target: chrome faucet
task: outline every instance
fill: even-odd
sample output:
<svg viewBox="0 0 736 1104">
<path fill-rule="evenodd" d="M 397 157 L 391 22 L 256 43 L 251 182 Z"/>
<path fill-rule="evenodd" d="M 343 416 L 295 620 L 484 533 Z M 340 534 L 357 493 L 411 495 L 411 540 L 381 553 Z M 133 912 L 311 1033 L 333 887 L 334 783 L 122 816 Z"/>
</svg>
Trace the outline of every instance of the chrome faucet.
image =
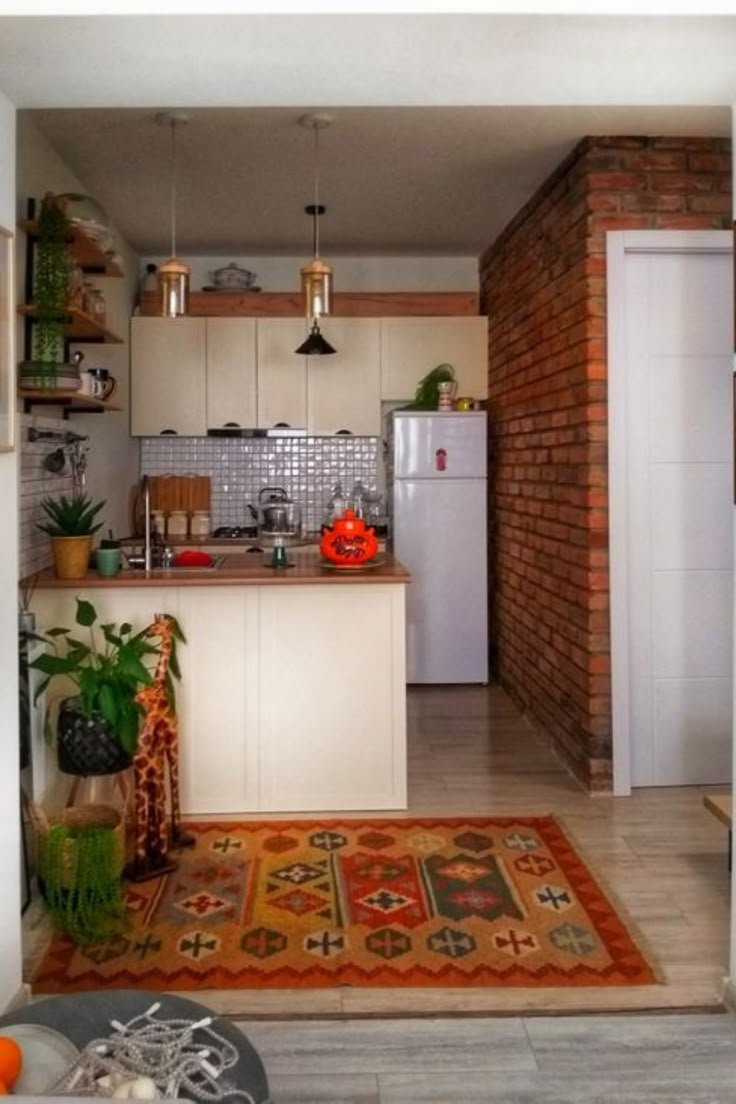
<svg viewBox="0 0 736 1104">
<path fill-rule="evenodd" d="M 141 487 L 143 492 L 144 500 L 145 523 L 144 524 L 144 570 L 148 572 L 152 566 L 151 516 L 151 507 L 150 484 L 148 475 L 143 475 L 141 482 Z"/>
</svg>

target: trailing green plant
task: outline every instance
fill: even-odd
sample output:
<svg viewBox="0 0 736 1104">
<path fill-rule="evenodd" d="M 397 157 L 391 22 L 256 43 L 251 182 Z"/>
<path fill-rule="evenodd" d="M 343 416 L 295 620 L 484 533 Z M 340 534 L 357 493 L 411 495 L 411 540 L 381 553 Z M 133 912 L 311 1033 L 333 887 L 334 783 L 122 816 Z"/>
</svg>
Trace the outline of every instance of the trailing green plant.
<svg viewBox="0 0 736 1104">
<path fill-rule="evenodd" d="M 38 234 L 35 252 L 34 289 L 35 324 L 33 328 L 33 351 L 35 360 L 50 367 L 63 361 L 65 329 L 68 319 L 68 302 L 72 263 L 67 244 L 70 226 L 63 209 L 49 196 L 44 196 L 37 223 Z"/>
<path fill-rule="evenodd" d="M 125 917 L 121 878 L 123 858 L 121 840 L 113 829 L 102 827 L 75 829 L 62 823 L 50 828 L 42 850 L 39 873 L 52 919 L 57 927 L 69 934 L 74 941 L 82 945 L 103 941 L 120 932 L 125 925 Z"/>
<path fill-rule="evenodd" d="M 414 401 L 401 409 L 428 410 L 436 410 L 438 406 L 439 394 L 438 383 L 456 380 L 453 366 L 448 363 L 442 363 L 431 370 L 418 382 L 415 394 Z"/>
<path fill-rule="evenodd" d="M 37 522 L 37 527 L 52 537 L 81 536 L 91 536 L 101 528 L 102 521 L 95 523 L 96 516 L 105 505 L 105 499 L 95 503 L 89 495 L 79 493 L 68 497 L 64 495 L 55 498 L 47 497 L 41 500 L 40 505 L 48 520 L 44 522 Z"/>
<path fill-rule="evenodd" d="M 143 707 L 134 699 L 139 690 L 153 682 L 152 674 L 145 661 L 160 654 L 161 644 L 147 635 L 147 628 L 134 634 L 130 623 L 123 623 L 118 627 L 112 623 L 98 624 L 98 613 L 90 601 L 77 598 L 76 625 L 89 631 L 89 643 L 72 634 L 76 631 L 63 627 L 55 627 L 36 637 L 46 643 L 51 650 L 36 658 L 30 665 L 44 675 L 35 692 L 35 701 L 46 691 L 52 679 L 63 676 L 76 687 L 79 712 L 87 719 L 102 718 L 124 751 L 131 755 L 135 753 Z M 169 671 L 176 679 L 181 675 L 173 648 Z M 185 639 L 177 622 L 172 618 L 179 640 Z M 167 688 L 173 707 L 173 680 Z"/>
</svg>

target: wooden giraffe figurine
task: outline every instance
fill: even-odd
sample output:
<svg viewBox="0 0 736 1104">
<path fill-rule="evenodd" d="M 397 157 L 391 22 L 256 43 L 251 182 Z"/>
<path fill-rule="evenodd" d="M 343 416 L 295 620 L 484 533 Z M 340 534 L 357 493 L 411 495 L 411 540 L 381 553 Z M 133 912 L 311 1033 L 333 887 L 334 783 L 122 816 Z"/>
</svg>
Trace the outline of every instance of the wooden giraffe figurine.
<svg viewBox="0 0 736 1104">
<path fill-rule="evenodd" d="M 178 774 L 178 729 L 176 717 L 169 700 L 166 685 L 173 643 L 174 621 L 170 616 L 157 614 L 146 632 L 147 637 L 160 637 L 160 653 L 152 683 L 142 688 L 135 699 L 144 708 L 144 717 L 133 762 L 135 793 L 135 814 L 136 828 L 134 861 L 126 872 L 133 881 L 141 881 L 175 869 L 176 864 L 168 856 L 169 838 L 166 821 L 166 769 L 167 765 L 171 810 L 171 847 L 192 846 L 195 838 L 181 831 Z"/>
</svg>

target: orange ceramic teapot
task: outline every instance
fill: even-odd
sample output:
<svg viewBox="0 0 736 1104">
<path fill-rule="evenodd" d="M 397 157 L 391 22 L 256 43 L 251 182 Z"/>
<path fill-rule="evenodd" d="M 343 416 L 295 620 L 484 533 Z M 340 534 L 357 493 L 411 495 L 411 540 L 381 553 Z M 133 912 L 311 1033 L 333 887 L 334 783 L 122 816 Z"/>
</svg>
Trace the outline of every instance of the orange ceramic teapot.
<svg viewBox="0 0 736 1104">
<path fill-rule="evenodd" d="M 371 560 L 376 554 L 378 545 L 373 528 L 367 528 L 363 519 L 357 517 L 351 509 L 347 509 L 342 516 L 334 520 L 333 525 L 324 532 L 320 542 L 320 551 L 325 558 L 338 565 L 357 565 Z"/>
</svg>

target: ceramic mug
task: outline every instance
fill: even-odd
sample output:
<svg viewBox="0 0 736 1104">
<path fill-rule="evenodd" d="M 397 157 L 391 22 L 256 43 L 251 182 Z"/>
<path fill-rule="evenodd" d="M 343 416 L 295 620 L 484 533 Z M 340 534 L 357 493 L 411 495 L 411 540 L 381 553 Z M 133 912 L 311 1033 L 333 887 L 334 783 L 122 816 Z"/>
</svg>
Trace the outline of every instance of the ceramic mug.
<svg viewBox="0 0 736 1104">
<path fill-rule="evenodd" d="M 116 386 L 116 381 L 106 368 L 94 368 L 88 370 L 87 374 L 91 377 L 93 385 L 93 390 L 91 393 L 98 399 L 105 400 L 111 396 Z"/>
<path fill-rule="evenodd" d="M 122 563 L 122 552 L 120 548 L 98 548 L 96 551 L 96 565 L 98 573 L 102 576 L 107 577 L 113 577 L 120 571 Z"/>
</svg>

